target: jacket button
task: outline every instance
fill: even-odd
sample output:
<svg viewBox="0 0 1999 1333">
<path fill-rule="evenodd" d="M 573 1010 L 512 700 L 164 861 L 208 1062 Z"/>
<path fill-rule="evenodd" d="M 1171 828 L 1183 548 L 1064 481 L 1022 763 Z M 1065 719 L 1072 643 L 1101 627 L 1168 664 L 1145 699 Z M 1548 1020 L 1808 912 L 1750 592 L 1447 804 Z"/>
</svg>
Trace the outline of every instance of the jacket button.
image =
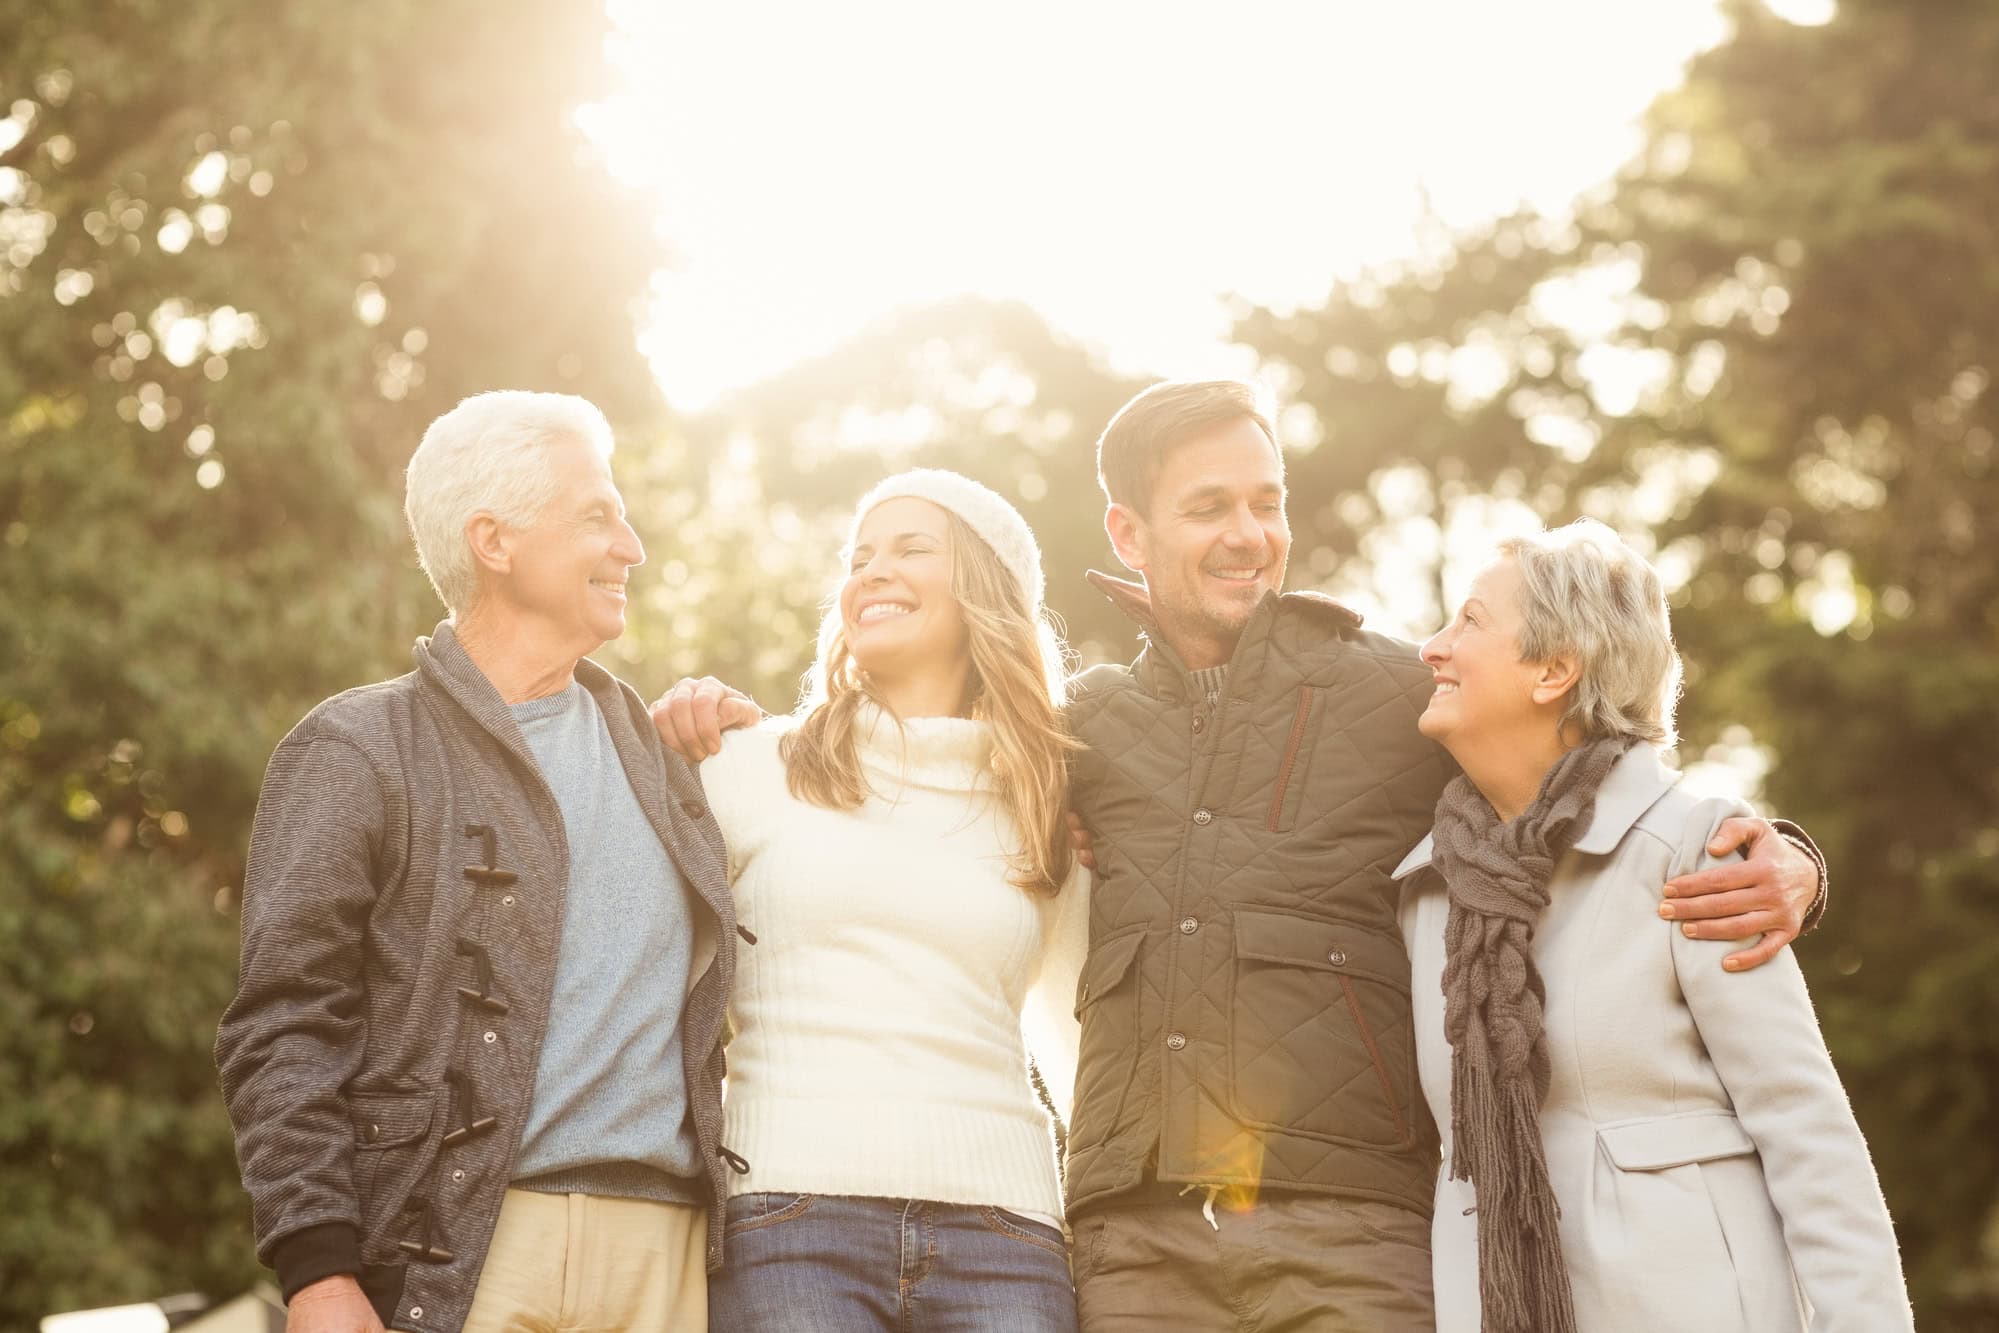
<svg viewBox="0 0 1999 1333">
<path fill-rule="evenodd" d="M 371 1143 L 379 1141 L 381 1136 L 380 1124 L 372 1123 L 367 1127 L 366 1134 L 366 1140 Z"/>
<path fill-rule="evenodd" d="M 1205 718 L 1201 715 L 1197 714 L 1193 719 L 1192 724 L 1192 729 L 1194 733 L 1199 734 L 1203 732 L 1205 727 Z"/>
<path fill-rule="evenodd" d="M 494 1044 L 497 1040 L 497 1032 L 492 1030 L 488 1030 L 483 1033 L 482 1040 L 487 1044 Z"/>
<path fill-rule="evenodd" d="M 503 895 L 502 903 L 509 906 L 513 905 L 515 901 L 513 894 Z"/>
<path fill-rule="evenodd" d="M 1348 957 L 1347 952 L 1342 948 L 1336 947 L 1329 952 L 1328 957 L 1329 962 L 1335 966 L 1343 966 L 1347 963 Z"/>
<path fill-rule="evenodd" d="M 688 801 L 683 803 L 683 809 L 688 817 L 697 821 L 703 818 L 707 812 L 705 806 L 695 801 Z"/>
<path fill-rule="evenodd" d="M 1168 1036 L 1166 1044 L 1170 1050 L 1178 1051 L 1184 1048 L 1188 1041 L 1182 1033 L 1175 1031 Z"/>
<path fill-rule="evenodd" d="M 451 1179 L 455 1182 L 459 1182 L 464 1179 L 465 1173 L 463 1169 L 454 1169 L 451 1175 Z"/>
<path fill-rule="evenodd" d="M 1181 933 L 1190 935 L 1198 931 L 1199 923 L 1195 917 L 1190 916 L 1180 920 L 1179 927 Z"/>
<path fill-rule="evenodd" d="M 423 1318 L 423 1311 L 422 1306 L 412 1306 L 409 1312 L 409 1317 L 414 1320 Z"/>
<path fill-rule="evenodd" d="M 1213 814 L 1206 807 L 1196 811 L 1192 819 L 1195 824 L 1204 826 L 1212 822 Z"/>
</svg>

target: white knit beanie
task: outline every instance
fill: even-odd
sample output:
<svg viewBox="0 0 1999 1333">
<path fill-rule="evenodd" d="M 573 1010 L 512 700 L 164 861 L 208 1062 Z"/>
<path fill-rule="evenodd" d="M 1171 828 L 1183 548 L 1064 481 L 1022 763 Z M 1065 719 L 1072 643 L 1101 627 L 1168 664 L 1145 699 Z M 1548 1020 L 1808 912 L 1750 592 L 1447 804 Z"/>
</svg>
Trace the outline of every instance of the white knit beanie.
<svg viewBox="0 0 1999 1333">
<path fill-rule="evenodd" d="M 1029 526 L 1017 509 L 999 494 L 980 483 L 955 472 L 939 469 L 915 469 L 888 477 L 872 488 L 859 502 L 849 537 L 849 548 L 855 543 L 861 522 L 872 509 L 887 500 L 900 497 L 916 497 L 935 504 L 960 518 L 988 544 L 1028 595 L 1030 611 L 1039 612 L 1045 591 L 1039 548 Z"/>
</svg>

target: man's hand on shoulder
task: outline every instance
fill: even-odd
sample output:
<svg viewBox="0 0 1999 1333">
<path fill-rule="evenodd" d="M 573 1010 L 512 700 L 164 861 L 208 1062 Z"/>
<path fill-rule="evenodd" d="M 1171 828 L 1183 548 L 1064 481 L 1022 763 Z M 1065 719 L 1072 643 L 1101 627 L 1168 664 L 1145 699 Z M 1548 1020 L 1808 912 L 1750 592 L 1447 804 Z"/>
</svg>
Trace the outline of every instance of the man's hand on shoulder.
<svg viewBox="0 0 1999 1333">
<path fill-rule="evenodd" d="M 383 1324 L 353 1275 L 336 1275 L 313 1282 L 294 1293 L 288 1305 L 287 1333 L 385 1333 Z"/>
<path fill-rule="evenodd" d="M 1073 853 L 1077 861 L 1093 871 L 1097 868 L 1093 836 L 1079 814 L 1073 810 L 1065 812 Z"/>
<path fill-rule="evenodd" d="M 683 678 L 651 705 L 649 712 L 664 744 L 692 765 L 720 751 L 724 731 L 757 724 L 765 714 L 748 695 L 712 677 Z"/>
<path fill-rule="evenodd" d="M 1748 857 L 1679 877 L 1667 883 L 1659 915 L 1677 923 L 1689 938 L 1736 940 L 1762 935 L 1756 944 L 1728 955 L 1721 965 L 1736 972 L 1762 965 L 1797 938 L 1822 886 L 1818 866 L 1762 818 L 1734 817 L 1720 823 L 1706 849 L 1713 856 L 1725 856 L 1741 847 Z"/>
</svg>

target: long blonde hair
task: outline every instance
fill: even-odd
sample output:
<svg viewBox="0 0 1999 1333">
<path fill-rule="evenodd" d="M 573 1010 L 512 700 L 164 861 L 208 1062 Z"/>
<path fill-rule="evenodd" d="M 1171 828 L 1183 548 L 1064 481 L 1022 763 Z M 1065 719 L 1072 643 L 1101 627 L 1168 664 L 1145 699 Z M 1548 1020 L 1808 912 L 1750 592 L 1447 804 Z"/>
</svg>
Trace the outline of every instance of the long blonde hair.
<svg viewBox="0 0 1999 1333">
<path fill-rule="evenodd" d="M 1020 833 L 1021 846 L 1009 856 L 1010 882 L 1029 892 L 1054 895 L 1069 875 L 1074 857 L 1066 823 L 1069 753 L 1080 747 L 1063 722 L 1064 647 L 1051 622 L 1028 605 L 1027 594 L 989 546 L 967 523 L 946 509 L 952 556 L 951 586 L 967 627 L 972 666 L 970 715 L 989 724 L 993 738 L 991 769 L 999 802 Z M 797 799 L 831 810 L 861 807 L 869 791 L 855 730 L 862 702 L 871 699 L 893 716 L 851 654 L 837 593 L 822 620 L 818 651 L 801 708 L 804 720 L 779 743 L 790 791 Z"/>
</svg>

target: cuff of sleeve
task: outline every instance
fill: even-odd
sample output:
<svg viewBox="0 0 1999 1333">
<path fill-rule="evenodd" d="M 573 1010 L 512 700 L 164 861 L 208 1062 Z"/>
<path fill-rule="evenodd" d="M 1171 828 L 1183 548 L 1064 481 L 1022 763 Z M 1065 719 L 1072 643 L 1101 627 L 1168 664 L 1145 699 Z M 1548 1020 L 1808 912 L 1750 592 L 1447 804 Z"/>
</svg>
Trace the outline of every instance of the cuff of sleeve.
<svg viewBox="0 0 1999 1333">
<path fill-rule="evenodd" d="M 329 1222 L 306 1227 L 283 1238 L 272 1248 L 272 1262 L 284 1300 L 288 1302 L 302 1288 L 324 1278 L 339 1275 L 359 1276 L 362 1267 L 357 1230 L 347 1222 Z"/>
<path fill-rule="evenodd" d="M 1817 869 L 1819 882 L 1817 893 L 1805 916 L 1801 933 L 1809 934 L 1819 926 L 1826 910 L 1829 890 L 1829 874 L 1823 854 L 1801 827 L 1787 820 L 1772 820 L 1772 826 L 1777 833 L 1809 858 Z"/>
</svg>

